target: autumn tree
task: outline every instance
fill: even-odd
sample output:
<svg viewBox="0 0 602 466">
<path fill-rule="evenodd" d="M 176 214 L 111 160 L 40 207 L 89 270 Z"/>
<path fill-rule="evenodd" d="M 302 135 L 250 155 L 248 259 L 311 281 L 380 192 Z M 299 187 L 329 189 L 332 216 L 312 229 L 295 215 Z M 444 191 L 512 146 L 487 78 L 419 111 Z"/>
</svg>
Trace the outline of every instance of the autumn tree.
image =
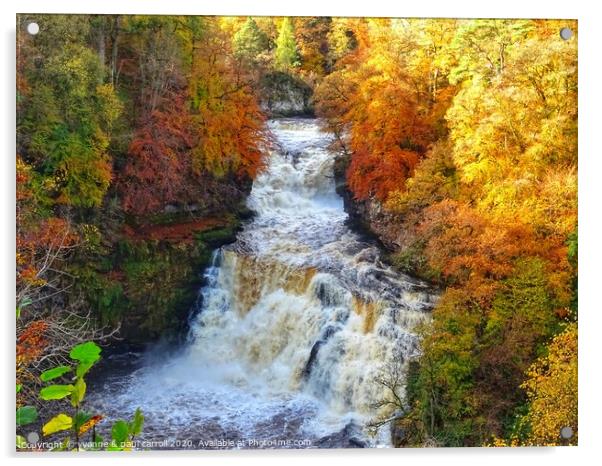
<svg viewBox="0 0 602 466">
<path fill-rule="evenodd" d="M 571 445 L 576 445 L 578 441 L 578 421 L 577 417 L 578 407 L 578 394 L 577 383 L 578 379 L 577 348 L 577 326 L 573 322 L 563 332 L 556 336 L 547 348 L 547 355 L 536 360 L 527 372 L 528 378 L 521 386 L 527 391 L 529 410 L 525 420 L 529 426 L 527 444 L 536 445 L 557 445 L 565 443 L 560 436 L 561 428 L 568 427 L 572 428 L 573 436 L 565 441 Z"/>
<path fill-rule="evenodd" d="M 403 20 L 369 20 L 355 24 L 356 31 L 353 35 L 359 41 L 354 51 L 340 60 L 337 70 L 325 78 L 317 89 L 318 111 L 329 120 L 329 125 L 339 132 L 346 127 L 349 131 L 346 143 L 351 153 L 351 160 L 347 176 L 350 188 L 357 199 L 375 198 L 384 203 L 392 192 L 404 189 L 404 184 L 412 175 L 415 168 L 426 152 L 429 144 L 433 142 L 440 133 L 439 124 L 443 117 L 445 105 L 449 102 L 449 94 L 440 90 L 442 106 L 435 106 L 430 103 L 429 89 L 421 87 L 431 73 L 430 68 L 414 66 L 415 56 L 420 49 L 415 39 L 416 25 Z M 445 78 L 441 75 L 437 81 L 439 87 L 444 87 Z"/>
<path fill-rule="evenodd" d="M 556 30 L 538 30 L 533 22 L 510 22 L 500 21 L 478 27 L 469 23 L 462 27 L 454 43 L 462 60 L 452 72 L 454 76 L 468 76 L 446 117 L 450 128 L 450 136 L 454 144 L 454 159 L 462 179 L 478 199 L 480 207 L 495 214 L 504 215 L 505 205 L 516 204 L 514 212 L 551 234 L 561 233 L 560 242 L 573 230 L 576 208 L 576 146 L 573 141 L 576 133 L 576 42 L 562 40 Z M 480 44 L 486 44 L 491 50 L 482 50 Z"/>
<path fill-rule="evenodd" d="M 330 69 L 334 68 L 335 63 L 354 51 L 359 44 L 355 35 L 355 26 L 352 19 L 348 18 L 331 18 L 331 26 L 327 35 L 328 43 L 328 64 Z"/>
<path fill-rule="evenodd" d="M 186 108 L 184 96 L 173 95 L 173 103 L 163 105 L 161 109 L 154 110 L 145 123 L 141 125 L 134 137 L 128 152 L 128 161 L 121 175 L 120 186 L 123 193 L 123 206 L 125 210 L 139 215 L 161 211 L 169 204 L 192 202 L 193 197 L 189 191 L 193 191 L 195 181 L 192 177 L 192 164 L 190 152 L 195 142 L 189 130 L 190 115 L 181 110 Z"/>
<path fill-rule="evenodd" d="M 197 170 L 206 170 L 218 177 L 234 174 L 253 178 L 262 163 L 262 145 L 265 141 L 264 124 L 264 117 L 260 110 L 252 85 L 252 81 L 245 74 L 244 69 L 232 67 L 228 59 L 231 53 L 230 42 L 222 32 L 214 26 L 212 34 L 207 36 L 201 47 L 194 48 L 192 74 L 189 88 L 193 126 L 198 133 L 199 145 L 191 152 Z"/>
<path fill-rule="evenodd" d="M 327 71 L 329 46 L 328 37 L 332 20 L 327 17 L 305 17 L 303 18 L 297 18 L 295 30 L 301 64 L 300 69 L 304 72 L 309 74 L 313 77 L 319 77 L 324 76 Z"/>
<path fill-rule="evenodd" d="M 97 55 L 74 37 L 71 31 L 52 48 L 45 42 L 39 45 L 33 42 L 26 43 L 19 60 L 27 60 L 39 53 L 46 53 L 39 58 L 37 67 L 27 67 L 25 77 L 32 85 L 21 97 L 18 125 L 18 148 L 24 160 L 47 178 L 47 193 L 55 203 L 79 207 L 90 207 L 100 205 L 112 179 L 112 161 L 108 151 L 112 128 L 122 109 L 121 104 L 112 85 L 102 83 L 102 65 Z M 54 35 L 64 24 L 58 19 L 44 24 L 49 34 L 45 41 Z"/>
</svg>

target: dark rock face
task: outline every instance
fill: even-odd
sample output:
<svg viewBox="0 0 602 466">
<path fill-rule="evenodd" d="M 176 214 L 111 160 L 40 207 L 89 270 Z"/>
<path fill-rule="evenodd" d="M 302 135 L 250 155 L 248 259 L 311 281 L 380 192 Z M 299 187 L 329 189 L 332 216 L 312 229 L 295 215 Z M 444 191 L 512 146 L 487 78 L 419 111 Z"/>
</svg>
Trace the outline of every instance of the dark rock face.
<svg viewBox="0 0 602 466">
<path fill-rule="evenodd" d="M 310 86 L 301 80 L 284 72 L 274 72 L 264 76 L 261 80 L 260 86 L 261 104 L 262 110 L 272 117 L 285 116 L 299 116 L 310 115 L 314 112 L 310 102 L 313 91 Z"/>
<path fill-rule="evenodd" d="M 314 443 L 314 446 L 320 448 L 366 448 L 370 446 L 362 439 L 362 435 L 359 427 L 353 423 L 349 423 L 340 431 L 321 438 Z"/>
<path fill-rule="evenodd" d="M 308 360 L 303 370 L 302 374 L 304 379 L 309 378 L 317 357 L 320 348 L 332 335 L 341 329 L 333 326 L 328 326 L 325 330 L 322 336 L 316 341 L 312 347 Z"/>
<path fill-rule="evenodd" d="M 375 239 L 389 251 L 393 251 L 398 250 L 402 242 L 403 229 L 400 225 L 400 218 L 384 211 L 381 205 L 376 201 L 368 200 L 362 201 L 354 199 L 353 194 L 348 188 L 346 182 L 346 171 L 349 164 L 349 155 L 341 153 L 336 157 L 334 174 L 337 186 L 336 191 L 343 199 L 345 210 L 349 216 L 348 223 L 355 230 Z"/>
<path fill-rule="evenodd" d="M 126 259 L 133 270 L 126 278 L 123 286 L 127 293 L 120 321 L 120 337 L 129 343 L 143 344 L 156 341 L 162 338 L 170 340 L 178 339 L 183 334 L 188 310 L 196 298 L 197 289 L 201 286 L 202 275 L 194 272 L 207 266 L 208 255 L 200 244 L 160 244 L 156 242 L 143 242 L 144 256 L 137 251 Z"/>
<path fill-rule="evenodd" d="M 367 230 L 374 235 L 387 250 L 392 251 L 399 250 L 404 242 L 403 239 L 404 230 L 402 226 L 400 217 L 385 212 L 380 203 L 374 200 L 358 201 L 351 199 L 348 205 L 348 211 L 351 219 L 358 223 L 362 228 Z"/>
<path fill-rule="evenodd" d="M 157 341 L 161 339 L 176 342 L 186 338 L 191 310 L 199 305 L 199 296 L 198 291 L 204 284 L 204 271 L 211 263 L 212 251 L 234 241 L 243 221 L 251 215 L 250 211 L 242 209 L 238 212 L 229 212 L 230 220 L 225 224 L 194 233 L 193 238 L 177 238 L 173 241 L 161 240 L 138 240 L 123 248 L 118 259 L 114 259 L 114 267 L 124 269 L 122 285 L 125 292 L 121 304 L 119 319 L 120 327 L 120 337 L 128 343 L 143 344 Z M 169 228 L 179 225 L 168 223 Z"/>
</svg>

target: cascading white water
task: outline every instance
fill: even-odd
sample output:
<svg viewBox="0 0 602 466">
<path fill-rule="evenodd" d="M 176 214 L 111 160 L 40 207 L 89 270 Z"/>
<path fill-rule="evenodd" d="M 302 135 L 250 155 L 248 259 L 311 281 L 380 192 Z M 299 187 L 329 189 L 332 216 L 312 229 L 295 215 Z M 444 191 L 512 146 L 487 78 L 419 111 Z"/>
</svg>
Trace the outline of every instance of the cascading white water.
<svg viewBox="0 0 602 466">
<path fill-rule="evenodd" d="M 417 340 L 412 328 L 426 317 L 434 299 L 425 284 L 397 273 L 381 262 L 378 248 L 347 228 L 342 199 L 336 194 L 333 173 L 334 156 L 329 150 L 330 136 L 320 131 L 316 119 L 282 119 L 269 122 L 279 147 L 269 155 L 266 170 L 255 180 L 248 204 L 257 214 L 238 235 L 236 242 L 215 253 L 213 266 L 206 271 L 206 285 L 201 292 L 201 306 L 191 325 L 190 342 L 183 353 L 161 361 L 150 361 L 128 377 L 109 382 L 103 391 L 93 395 L 93 403 L 108 414 L 129 412 L 139 405 L 147 417 L 144 439 L 193 440 L 179 446 L 187 448 L 230 447 L 266 447 L 349 446 L 349 437 L 374 447 L 389 442 L 386 434 L 371 438 L 362 428 L 367 421 L 390 414 L 382 402 L 392 395 L 379 380 L 398 373 L 406 360 L 417 353 Z"/>
</svg>

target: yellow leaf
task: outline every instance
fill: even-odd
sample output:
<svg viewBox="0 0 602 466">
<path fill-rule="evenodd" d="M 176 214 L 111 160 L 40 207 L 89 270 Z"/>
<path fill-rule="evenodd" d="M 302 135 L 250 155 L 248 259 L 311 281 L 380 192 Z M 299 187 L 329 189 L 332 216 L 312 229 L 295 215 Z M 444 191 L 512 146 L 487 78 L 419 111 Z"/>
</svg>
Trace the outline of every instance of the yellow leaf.
<svg viewBox="0 0 602 466">
<path fill-rule="evenodd" d="M 71 428 L 73 424 L 72 418 L 64 414 L 59 414 L 46 423 L 43 427 L 43 435 L 47 436 L 54 433 L 61 431 L 66 430 Z"/>
</svg>

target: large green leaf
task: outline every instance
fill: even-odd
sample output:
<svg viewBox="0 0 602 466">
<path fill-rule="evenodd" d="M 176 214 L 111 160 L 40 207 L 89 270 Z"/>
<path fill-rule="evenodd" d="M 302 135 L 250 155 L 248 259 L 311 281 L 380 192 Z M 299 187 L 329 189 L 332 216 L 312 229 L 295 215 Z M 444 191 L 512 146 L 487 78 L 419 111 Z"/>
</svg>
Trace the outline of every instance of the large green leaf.
<svg viewBox="0 0 602 466">
<path fill-rule="evenodd" d="M 32 406 L 25 406 L 17 409 L 16 412 L 16 425 L 21 426 L 26 425 L 36 421 L 38 414 L 36 408 Z"/>
<path fill-rule="evenodd" d="M 40 379 L 45 382 L 52 380 L 59 377 L 72 370 L 73 369 L 69 366 L 62 365 L 45 371 L 40 375 Z"/>
<path fill-rule="evenodd" d="M 129 428 L 128 423 L 122 420 L 117 420 L 114 424 L 111 431 L 112 439 L 119 444 L 123 443 L 127 440 L 129 432 Z"/>
<path fill-rule="evenodd" d="M 71 417 L 67 415 L 61 413 L 54 417 L 49 422 L 44 425 L 42 431 L 45 436 L 61 431 L 70 429 L 73 425 L 73 421 Z"/>
<path fill-rule="evenodd" d="M 132 436 L 133 435 L 138 435 L 141 433 L 144 421 L 144 417 L 140 408 L 137 408 L 135 412 L 133 420 L 129 424 L 129 430 Z"/>
<path fill-rule="evenodd" d="M 94 363 L 100 358 L 101 348 L 93 342 L 86 342 L 76 346 L 70 351 L 69 356 L 73 359 L 78 361 L 82 363 Z"/>
<path fill-rule="evenodd" d="M 40 397 L 45 400 L 56 400 L 64 398 L 72 393 L 74 389 L 74 385 L 68 384 L 70 385 L 51 385 L 42 389 L 40 392 Z"/>
</svg>

